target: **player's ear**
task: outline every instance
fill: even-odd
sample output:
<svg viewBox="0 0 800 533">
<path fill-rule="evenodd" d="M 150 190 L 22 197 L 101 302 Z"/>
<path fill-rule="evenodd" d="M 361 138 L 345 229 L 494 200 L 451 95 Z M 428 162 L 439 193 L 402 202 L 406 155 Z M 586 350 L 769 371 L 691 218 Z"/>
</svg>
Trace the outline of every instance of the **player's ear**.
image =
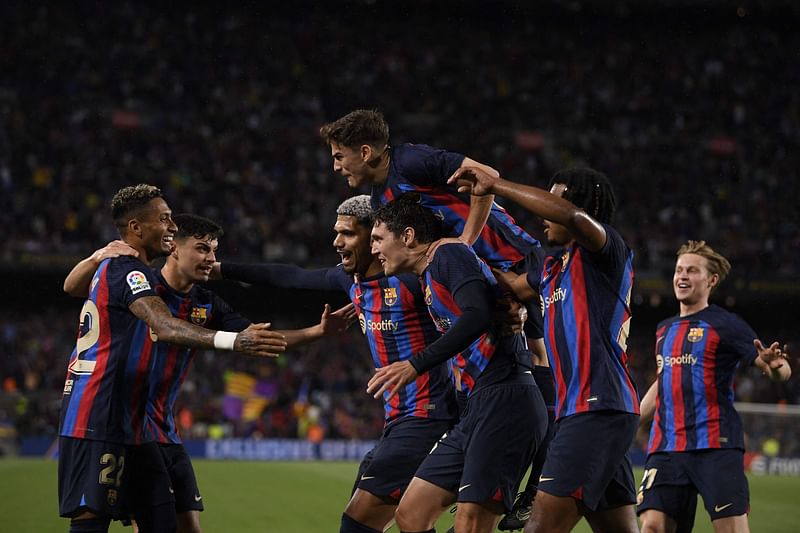
<svg viewBox="0 0 800 533">
<path fill-rule="evenodd" d="M 718 284 L 719 282 L 719 274 L 715 274 L 710 275 L 709 284 L 709 288 L 713 290 Z"/>
<path fill-rule="evenodd" d="M 415 231 L 413 227 L 406 227 L 403 231 L 402 235 L 404 244 L 408 247 L 415 239 Z"/>
<path fill-rule="evenodd" d="M 133 218 L 128 221 L 127 225 L 128 231 L 131 234 L 141 237 L 142 233 L 141 224 L 136 218 Z"/>
<path fill-rule="evenodd" d="M 373 156 L 373 147 L 368 144 L 363 144 L 360 148 L 360 154 L 363 161 L 367 162 L 372 160 Z"/>
</svg>

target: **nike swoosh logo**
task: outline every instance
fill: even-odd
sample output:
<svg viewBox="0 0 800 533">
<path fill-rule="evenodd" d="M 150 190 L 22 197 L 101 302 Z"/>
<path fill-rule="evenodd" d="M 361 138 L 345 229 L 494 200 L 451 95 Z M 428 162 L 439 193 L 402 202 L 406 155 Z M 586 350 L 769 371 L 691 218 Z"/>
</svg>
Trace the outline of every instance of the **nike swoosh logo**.
<svg viewBox="0 0 800 533">
<path fill-rule="evenodd" d="M 195 495 L 194 498 L 195 501 L 198 502 L 202 500 L 202 496 L 199 495 Z"/>
<path fill-rule="evenodd" d="M 546 477 L 540 476 L 539 478 L 539 482 L 542 482 L 554 480 L 554 478 L 550 477 Z"/>
<path fill-rule="evenodd" d="M 460 492 L 467 488 L 471 486 L 471 484 L 467 484 L 460 487 L 459 488 L 459 492 Z"/>
<path fill-rule="evenodd" d="M 361 480 L 366 480 L 373 479 L 376 477 L 372 476 L 366 476 L 362 475 Z"/>
<path fill-rule="evenodd" d="M 715 512 L 719 512 L 733 505 L 731 504 L 733 503 L 728 503 L 728 504 L 721 506 L 715 506 Z"/>
</svg>

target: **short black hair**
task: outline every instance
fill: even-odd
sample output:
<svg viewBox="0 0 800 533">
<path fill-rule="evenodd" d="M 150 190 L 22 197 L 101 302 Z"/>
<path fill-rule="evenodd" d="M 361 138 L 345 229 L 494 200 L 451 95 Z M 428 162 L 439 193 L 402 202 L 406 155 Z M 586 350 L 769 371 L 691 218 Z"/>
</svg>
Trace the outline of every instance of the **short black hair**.
<svg viewBox="0 0 800 533">
<path fill-rule="evenodd" d="M 324 124 L 320 129 L 320 135 L 327 144 L 335 143 L 350 148 L 357 148 L 365 144 L 372 146 L 380 150 L 388 145 L 389 135 L 389 127 L 382 114 L 378 110 L 357 109 L 331 123 Z"/>
<path fill-rule="evenodd" d="M 121 189 L 115 194 L 111 201 L 111 206 L 112 218 L 118 230 L 123 231 L 131 219 L 136 217 L 140 210 L 148 204 L 153 198 L 165 198 L 162 192 L 159 188 L 152 185 L 142 183 L 132 186 L 128 186 Z"/>
<path fill-rule="evenodd" d="M 409 192 L 401 195 L 392 201 L 382 206 L 375 211 L 375 224 L 383 223 L 398 238 L 406 228 L 410 227 L 414 229 L 416 238 L 420 243 L 430 243 L 442 238 L 444 232 L 442 220 L 433 212 L 420 204 L 420 197 L 418 193 Z"/>
<path fill-rule="evenodd" d="M 223 236 L 224 232 L 221 226 L 215 222 L 205 217 L 187 213 L 182 213 L 173 216 L 173 219 L 178 229 L 174 237 L 175 240 L 184 240 L 190 237 L 215 239 L 217 240 Z"/>
<path fill-rule="evenodd" d="M 616 198 L 612 187 L 606 175 L 591 168 L 579 167 L 561 170 L 555 173 L 550 180 L 548 188 L 552 188 L 554 184 L 564 184 L 566 188 L 563 197 L 582 209 L 597 221 L 603 223 L 611 223 L 616 207 Z"/>
</svg>

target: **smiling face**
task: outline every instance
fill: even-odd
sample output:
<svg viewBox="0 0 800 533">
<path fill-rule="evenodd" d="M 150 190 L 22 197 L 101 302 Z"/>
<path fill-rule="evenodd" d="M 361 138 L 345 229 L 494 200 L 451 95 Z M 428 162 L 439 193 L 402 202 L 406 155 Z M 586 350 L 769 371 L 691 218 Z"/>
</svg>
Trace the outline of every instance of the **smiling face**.
<svg viewBox="0 0 800 533">
<path fill-rule="evenodd" d="M 218 239 L 205 236 L 199 237 L 190 236 L 176 241 L 175 248 L 170 256 L 170 260 L 175 260 L 178 272 L 185 281 L 191 283 L 203 283 L 208 281 L 213 264 L 216 260 L 216 252 L 218 248 Z"/>
<path fill-rule="evenodd" d="M 700 255 L 692 253 L 684 253 L 677 258 L 673 279 L 673 288 L 676 298 L 682 305 L 687 307 L 706 306 L 713 288 L 719 281 L 719 275 L 709 273 L 707 259 Z"/>
<path fill-rule="evenodd" d="M 355 216 L 345 215 L 338 215 L 334 228 L 336 236 L 332 244 L 340 256 L 342 267 L 347 274 L 365 274 L 374 259 L 371 252 L 370 237 L 371 229 L 360 224 Z"/>
<path fill-rule="evenodd" d="M 402 237 L 395 236 L 384 223 L 379 222 L 372 228 L 372 252 L 378 259 L 382 265 L 386 275 L 395 275 L 404 272 L 411 272 L 414 262 L 409 249 Z"/>
<path fill-rule="evenodd" d="M 153 198 L 143 209 L 141 213 L 136 219 L 140 233 L 141 243 L 149 259 L 169 255 L 172 249 L 174 236 L 177 231 L 177 227 L 171 217 L 172 213 L 164 198 Z"/>
</svg>

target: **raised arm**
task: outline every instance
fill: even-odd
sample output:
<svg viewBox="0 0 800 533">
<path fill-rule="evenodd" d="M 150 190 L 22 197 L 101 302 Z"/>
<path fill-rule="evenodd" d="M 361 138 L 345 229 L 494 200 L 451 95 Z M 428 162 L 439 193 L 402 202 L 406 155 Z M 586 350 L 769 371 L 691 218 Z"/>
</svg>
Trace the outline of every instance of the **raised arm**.
<svg viewBox="0 0 800 533">
<path fill-rule="evenodd" d="M 470 195 L 470 210 L 463 230 L 459 239 L 471 245 L 475 243 L 479 236 L 489 217 L 494 200 L 494 195 Z M 466 157 L 462 163 L 461 168 L 468 167 L 473 167 L 481 169 L 488 174 L 499 177 L 499 173 L 493 168 Z"/>
<path fill-rule="evenodd" d="M 459 191 L 478 195 L 495 194 L 512 200 L 542 218 L 562 225 L 567 228 L 578 243 L 590 251 L 598 251 L 605 245 L 606 235 L 604 227 L 575 205 L 557 195 L 539 188 L 515 183 L 490 174 L 478 167 L 462 167 L 455 172 L 447 182 L 459 185 Z"/>
<path fill-rule="evenodd" d="M 274 357 L 286 350 L 286 340 L 282 334 L 268 329 L 271 324 L 253 324 L 240 333 L 210 330 L 173 317 L 162 299 L 156 296 L 145 296 L 133 301 L 129 307 L 132 313 L 147 324 L 160 341 L 195 348 L 208 349 L 231 350 L 255 356 L 266 357 Z"/>
<path fill-rule="evenodd" d="M 104 247 L 97 250 L 88 257 L 76 264 L 64 280 L 63 291 L 71 296 L 86 298 L 89 294 L 89 289 L 93 276 L 101 262 L 106 259 L 123 255 L 138 256 L 138 252 L 128 244 L 121 240 L 116 240 L 110 242 Z"/>
</svg>

